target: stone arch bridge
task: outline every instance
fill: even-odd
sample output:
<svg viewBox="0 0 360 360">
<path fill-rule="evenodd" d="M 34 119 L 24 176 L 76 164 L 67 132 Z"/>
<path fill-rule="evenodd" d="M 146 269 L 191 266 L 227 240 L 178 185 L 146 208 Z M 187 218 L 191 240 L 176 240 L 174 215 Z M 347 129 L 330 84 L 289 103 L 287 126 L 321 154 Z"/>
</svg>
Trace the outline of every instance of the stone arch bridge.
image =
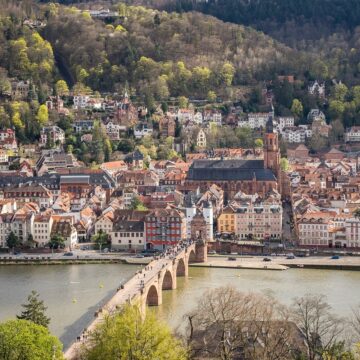
<svg viewBox="0 0 360 360">
<path fill-rule="evenodd" d="M 207 246 L 206 242 L 200 241 L 196 242 L 188 242 L 170 249 L 164 254 L 158 257 L 140 271 L 139 271 L 125 284 L 118 289 L 113 297 L 100 309 L 94 315 L 95 317 L 93 321 L 69 348 L 65 353 L 65 359 L 77 359 L 80 346 L 85 342 L 88 335 L 99 324 L 104 320 L 105 316 L 113 314 L 125 303 L 138 303 L 145 314 L 146 306 L 157 306 L 162 304 L 162 295 L 163 291 L 176 289 L 178 277 L 188 276 L 189 264 L 194 263 L 207 262 Z"/>
</svg>

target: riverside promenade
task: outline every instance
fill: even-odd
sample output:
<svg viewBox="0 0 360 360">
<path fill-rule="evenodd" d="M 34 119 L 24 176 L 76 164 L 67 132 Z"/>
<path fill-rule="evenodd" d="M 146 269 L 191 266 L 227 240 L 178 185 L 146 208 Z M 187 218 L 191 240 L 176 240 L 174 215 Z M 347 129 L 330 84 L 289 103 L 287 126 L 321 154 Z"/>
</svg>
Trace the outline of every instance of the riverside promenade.
<svg viewBox="0 0 360 360">
<path fill-rule="evenodd" d="M 138 303 L 143 312 L 147 306 L 156 306 L 162 304 L 162 291 L 176 289 L 176 278 L 180 276 L 188 276 L 188 271 L 189 263 L 202 262 L 207 260 L 207 247 L 205 243 L 197 243 L 189 241 L 169 249 L 164 253 L 158 256 L 141 270 L 137 272 L 130 280 L 118 288 L 114 296 L 100 309 L 94 315 L 94 319 L 90 325 L 82 332 L 64 354 L 66 359 L 73 360 L 78 358 L 78 354 L 82 345 L 86 344 L 89 335 L 98 325 L 102 323 L 107 316 L 115 314 L 119 307 L 127 303 Z"/>
</svg>

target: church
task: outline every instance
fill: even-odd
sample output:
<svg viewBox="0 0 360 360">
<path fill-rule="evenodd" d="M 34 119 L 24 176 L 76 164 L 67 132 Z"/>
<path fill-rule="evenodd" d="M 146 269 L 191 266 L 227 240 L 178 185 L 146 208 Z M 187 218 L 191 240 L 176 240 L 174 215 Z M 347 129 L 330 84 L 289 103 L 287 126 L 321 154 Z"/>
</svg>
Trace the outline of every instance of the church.
<svg viewBox="0 0 360 360">
<path fill-rule="evenodd" d="M 198 186 L 201 191 L 205 191 L 213 184 L 220 186 L 224 192 L 225 200 L 229 200 L 233 198 L 235 194 L 241 191 L 248 194 L 254 194 L 256 193 L 264 195 L 268 192 L 273 189 L 281 192 L 281 185 L 280 154 L 278 134 L 274 128 L 273 117 L 270 115 L 266 125 L 266 130 L 264 136 L 264 160 L 195 160 L 190 167 L 186 181 L 189 186 Z"/>
</svg>

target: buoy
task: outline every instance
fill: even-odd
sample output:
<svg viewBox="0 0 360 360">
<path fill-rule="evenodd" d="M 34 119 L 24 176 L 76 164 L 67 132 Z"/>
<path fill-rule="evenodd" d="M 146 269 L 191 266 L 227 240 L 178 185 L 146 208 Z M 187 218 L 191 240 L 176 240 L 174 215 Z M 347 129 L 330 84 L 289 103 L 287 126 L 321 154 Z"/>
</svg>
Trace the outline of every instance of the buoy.
<svg viewBox="0 0 360 360">
<path fill-rule="evenodd" d="M 72 301 L 72 303 L 77 303 L 77 299 L 74 298 Z"/>
<path fill-rule="evenodd" d="M 103 288 L 104 286 L 101 282 L 99 285 L 99 288 Z"/>
</svg>

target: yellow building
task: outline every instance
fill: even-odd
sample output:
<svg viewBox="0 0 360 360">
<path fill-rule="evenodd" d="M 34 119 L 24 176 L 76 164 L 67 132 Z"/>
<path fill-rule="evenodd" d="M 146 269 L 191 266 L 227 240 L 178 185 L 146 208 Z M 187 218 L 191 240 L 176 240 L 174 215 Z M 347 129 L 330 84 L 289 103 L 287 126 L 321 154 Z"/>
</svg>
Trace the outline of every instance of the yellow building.
<svg viewBox="0 0 360 360">
<path fill-rule="evenodd" d="M 235 212 L 233 208 L 229 206 L 227 206 L 222 212 L 218 218 L 217 225 L 217 232 L 220 233 L 235 233 Z"/>
</svg>

